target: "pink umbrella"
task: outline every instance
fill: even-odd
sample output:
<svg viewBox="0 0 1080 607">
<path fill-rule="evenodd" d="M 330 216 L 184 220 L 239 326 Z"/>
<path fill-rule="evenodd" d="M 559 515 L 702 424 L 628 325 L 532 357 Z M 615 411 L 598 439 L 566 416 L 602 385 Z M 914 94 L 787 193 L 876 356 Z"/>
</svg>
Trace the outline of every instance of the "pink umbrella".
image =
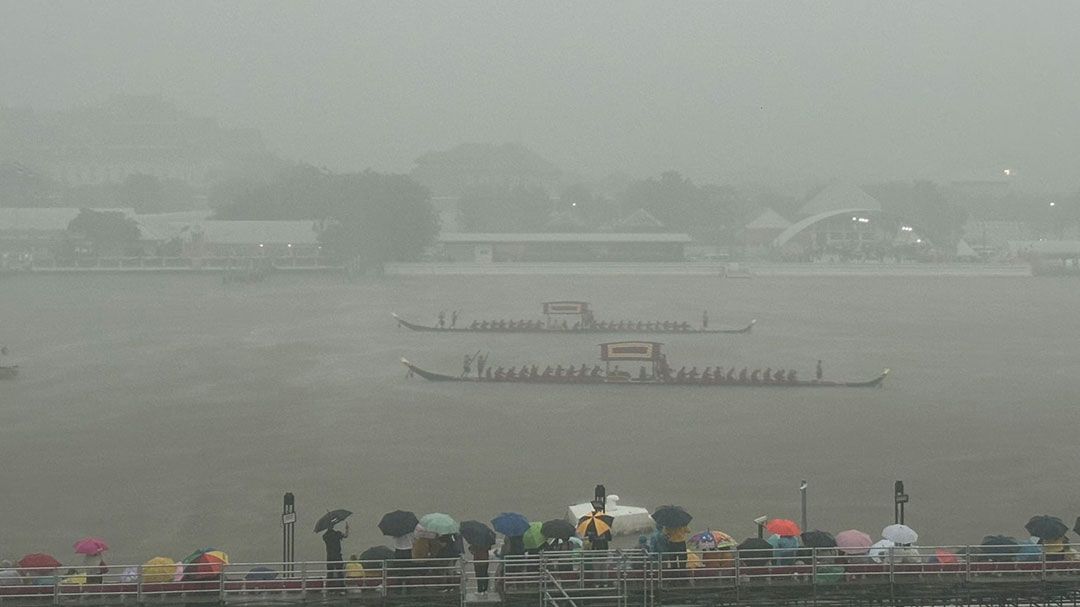
<svg viewBox="0 0 1080 607">
<path fill-rule="evenodd" d="M 99 538 L 90 537 L 86 537 L 75 542 L 74 547 L 76 553 L 91 556 L 96 556 L 109 549 L 109 547 L 105 541 Z"/>
<path fill-rule="evenodd" d="M 835 537 L 837 546 L 843 553 L 852 555 L 867 554 L 873 543 L 872 539 L 867 533 L 853 529 L 839 532 Z"/>
</svg>

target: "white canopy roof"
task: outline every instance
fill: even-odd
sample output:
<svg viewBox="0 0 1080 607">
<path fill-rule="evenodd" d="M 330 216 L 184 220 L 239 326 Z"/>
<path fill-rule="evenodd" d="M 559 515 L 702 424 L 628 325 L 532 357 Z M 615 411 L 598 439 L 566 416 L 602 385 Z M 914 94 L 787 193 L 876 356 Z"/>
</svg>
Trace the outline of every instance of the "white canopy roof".
<svg viewBox="0 0 1080 607">
<path fill-rule="evenodd" d="M 860 188 L 852 184 L 844 182 L 834 182 L 824 188 L 803 205 L 799 211 L 800 215 L 805 217 L 842 209 L 853 209 L 882 211 L 882 207 L 879 202 Z"/>
</svg>

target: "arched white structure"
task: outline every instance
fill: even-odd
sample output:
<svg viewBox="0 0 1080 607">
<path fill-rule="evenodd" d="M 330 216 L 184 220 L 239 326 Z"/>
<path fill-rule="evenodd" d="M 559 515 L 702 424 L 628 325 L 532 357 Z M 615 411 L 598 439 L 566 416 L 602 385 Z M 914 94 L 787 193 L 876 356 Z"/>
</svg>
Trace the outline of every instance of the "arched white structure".
<svg viewBox="0 0 1080 607">
<path fill-rule="evenodd" d="M 772 247 L 776 249 L 782 248 L 789 241 L 807 228 L 819 222 L 833 217 L 845 215 L 872 214 L 880 215 L 882 212 L 880 208 L 876 209 L 858 208 L 846 208 L 844 209 L 832 210 L 819 213 L 805 218 L 793 224 L 786 229 L 773 240 Z"/>
</svg>

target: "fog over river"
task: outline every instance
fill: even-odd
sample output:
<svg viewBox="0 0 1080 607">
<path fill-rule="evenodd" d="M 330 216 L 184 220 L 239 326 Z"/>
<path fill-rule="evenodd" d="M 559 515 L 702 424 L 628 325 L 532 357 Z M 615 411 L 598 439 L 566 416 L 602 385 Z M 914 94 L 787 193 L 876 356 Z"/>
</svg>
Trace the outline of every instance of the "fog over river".
<svg viewBox="0 0 1080 607">
<path fill-rule="evenodd" d="M 762 278 L 735 280 L 688 276 L 555 277 L 547 276 L 391 278 L 350 283 L 331 276 L 273 276 L 264 284 L 223 286 L 215 275 L 8 276 L 0 279 L 0 339 L 23 370 L 15 381 L 0 382 L 0 557 L 44 550 L 72 562 L 71 542 L 86 534 L 110 540 L 110 562 L 140 562 L 157 554 L 178 558 L 203 545 L 225 549 L 235 562 L 279 559 L 281 494 L 293 490 L 299 512 L 297 558 L 321 559 L 322 543 L 309 527 L 329 508 L 354 510 L 346 554 L 383 541 L 375 525 L 383 512 L 397 508 L 486 520 L 507 509 L 541 520 L 562 516 L 568 503 L 587 500 L 599 481 L 632 505 L 680 504 L 696 516 L 692 526 L 720 528 L 740 538 L 753 535 L 756 515 L 799 518 L 799 479 L 809 479 L 810 526 L 836 531 L 856 526 L 874 534 L 892 519 L 892 481 L 903 478 L 911 495 L 907 519 L 927 544 L 977 542 L 989 532 L 1021 536 L 1028 517 L 1046 512 L 1070 520 L 1080 513 L 1077 479 L 1080 372 L 1080 282 L 1032 278 Z M 807 378 L 822 357 L 827 379 L 870 379 L 887 366 L 893 370 L 883 389 L 779 389 L 435 384 L 405 377 L 402 355 L 431 370 L 458 373 L 463 354 L 484 350 L 494 365 L 595 363 L 599 336 L 447 335 L 415 333 L 396 328 L 390 313 L 432 324 L 439 309 L 460 309 L 465 323 L 477 318 L 537 318 L 544 299 L 582 299 L 592 302 L 599 318 L 698 320 L 708 308 L 712 325 L 739 326 L 755 317 L 760 322 L 750 335 L 664 336 L 670 364 L 797 368 Z"/>
</svg>

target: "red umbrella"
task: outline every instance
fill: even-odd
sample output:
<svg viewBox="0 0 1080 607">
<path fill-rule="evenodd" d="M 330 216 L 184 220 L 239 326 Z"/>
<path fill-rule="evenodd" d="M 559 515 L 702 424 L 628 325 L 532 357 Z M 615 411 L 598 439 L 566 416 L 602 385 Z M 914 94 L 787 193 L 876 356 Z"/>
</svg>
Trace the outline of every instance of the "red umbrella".
<svg viewBox="0 0 1080 607">
<path fill-rule="evenodd" d="M 793 521 L 786 519 L 771 519 L 766 525 L 766 529 L 769 533 L 781 536 L 801 536 L 801 530 L 798 524 Z"/>
<path fill-rule="evenodd" d="M 33 553 L 25 556 L 17 562 L 21 569 L 38 569 L 42 570 L 49 569 L 56 569 L 63 565 L 51 555 L 40 553 Z"/>
<path fill-rule="evenodd" d="M 91 537 L 86 537 L 75 542 L 74 549 L 77 554 L 96 556 L 109 549 L 109 547 L 105 541 L 99 538 Z"/>
</svg>

